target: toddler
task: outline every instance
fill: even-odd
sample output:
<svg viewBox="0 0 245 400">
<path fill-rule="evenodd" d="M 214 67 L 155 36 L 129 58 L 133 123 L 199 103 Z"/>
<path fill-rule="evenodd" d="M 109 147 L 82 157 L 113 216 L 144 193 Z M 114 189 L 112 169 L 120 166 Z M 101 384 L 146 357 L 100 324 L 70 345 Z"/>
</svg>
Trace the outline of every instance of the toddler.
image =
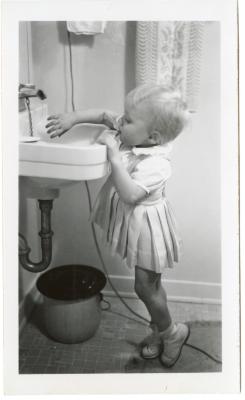
<svg viewBox="0 0 245 400">
<path fill-rule="evenodd" d="M 143 342 L 141 352 L 142 357 L 149 359 L 159 356 L 162 363 L 165 367 L 172 367 L 179 358 L 182 348 L 189 336 L 189 328 L 185 324 L 172 322 L 168 307 L 166 293 L 162 285 L 161 276 L 166 268 L 172 268 L 174 263 L 179 261 L 180 243 L 173 214 L 165 194 L 166 183 L 171 174 L 169 156 L 172 146 L 172 142 L 182 131 L 188 121 L 188 111 L 179 93 L 173 88 L 160 85 L 142 85 L 130 92 L 126 97 L 124 114 L 121 118 L 109 111 L 99 110 L 78 111 L 65 114 L 53 115 L 48 118 L 49 122 L 46 126 L 51 137 L 61 136 L 75 124 L 88 122 L 106 125 L 110 129 L 104 131 L 96 141 L 107 146 L 107 152 L 111 167 L 111 173 L 101 190 L 93 208 L 92 219 L 103 231 L 103 238 L 120 257 L 125 260 L 129 268 L 135 268 L 135 292 L 144 303 L 150 315 L 153 332 L 151 339 Z"/>
</svg>

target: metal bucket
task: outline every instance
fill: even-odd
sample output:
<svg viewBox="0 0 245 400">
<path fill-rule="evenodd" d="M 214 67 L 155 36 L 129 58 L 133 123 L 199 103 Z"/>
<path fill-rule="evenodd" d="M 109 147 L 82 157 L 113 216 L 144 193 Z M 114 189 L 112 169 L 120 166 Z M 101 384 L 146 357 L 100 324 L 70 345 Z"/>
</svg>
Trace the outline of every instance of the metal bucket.
<svg viewBox="0 0 245 400">
<path fill-rule="evenodd" d="M 82 265 L 65 265 L 51 269 L 43 274 L 39 277 L 36 284 L 38 289 L 43 296 L 43 313 L 46 332 L 52 338 L 57 341 L 64 343 L 76 343 L 84 341 L 93 336 L 98 328 L 101 320 L 101 310 L 100 303 L 102 299 L 102 295 L 100 292 L 104 287 L 106 283 L 106 278 L 103 272 L 93 267 Z"/>
</svg>

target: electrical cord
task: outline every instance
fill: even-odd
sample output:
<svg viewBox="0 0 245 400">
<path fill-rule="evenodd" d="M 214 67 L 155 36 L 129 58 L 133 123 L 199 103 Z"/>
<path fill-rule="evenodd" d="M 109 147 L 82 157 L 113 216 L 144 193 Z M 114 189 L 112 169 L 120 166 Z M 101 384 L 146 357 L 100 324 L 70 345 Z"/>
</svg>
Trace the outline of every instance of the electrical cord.
<svg viewBox="0 0 245 400">
<path fill-rule="evenodd" d="M 200 348 L 189 343 L 185 343 L 185 346 L 192 348 L 202 353 L 212 360 L 219 364 L 222 364 L 222 361 L 209 354 L 209 353 Z"/>
<path fill-rule="evenodd" d="M 105 264 L 103 258 L 98 242 L 95 227 L 92 221 L 91 225 L 93 237 L 98 255 L 103 268 L 109 283 L 114 292 L 119 299 L 130 312 L 142 320 L 147 323 L 147 327 L 150 323 L 150 321 L 139 314 L 133 310 L 121 296 L 117 290 L 114 286 L 110 278 Z M 69 54 L 70 67 L 71 87 L 71 96 L 72 110 L 75 111 L 74 94 L 74 85 L 73 70 L 72 49 L 71 42 L 70 33 L 71 32 L 67 31 L 68 40 Z M 222 362 L 211 355 L 202 349 L 189 343 L 185 343 L 185 346 L 192 348 L 199 352 L 203 353 L 205 355 L 209 358 L 217 363 L 222 364 Z M 87 193 L 90 215 L 92 211 L 92 205 L 91 196 L 89 188 L 88 181 L 85 180 L 85 185 Z M 138 322 L 140 321 L 135 321 Z"/>
</svg>

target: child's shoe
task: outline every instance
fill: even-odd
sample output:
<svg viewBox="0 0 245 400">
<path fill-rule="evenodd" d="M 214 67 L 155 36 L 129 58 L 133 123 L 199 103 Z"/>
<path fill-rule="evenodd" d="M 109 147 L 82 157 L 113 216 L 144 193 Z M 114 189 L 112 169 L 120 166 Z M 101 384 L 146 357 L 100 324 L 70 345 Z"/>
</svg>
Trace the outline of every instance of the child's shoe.
<svg viewBox="0 0 245 400">
<path fill-rule="evenodd" d="M 176 323 L 178 324 L 173 324 L 165 331 L 159 334 L 163 340 L 164 350 L 160 356 L 160 360 L 163 366 L 170 368 L 176 363 L 180 356 L 182 349 L 184 345 L 187 341 L 189 337 L 190 333 L 189 327 L 182 323 Z"/>
<path fill-rule="evenodd" d="M 142 343 L 141 356 L 145 359 L 153 359 L 158 357 L 161 353 L 163 349 L 162 342 L 161 338 L 160 338 L 158 329 L 157 328 L 154 324 L 150 324 L 153 331 L 152 334 L 145 338 Z"/>
</svg>

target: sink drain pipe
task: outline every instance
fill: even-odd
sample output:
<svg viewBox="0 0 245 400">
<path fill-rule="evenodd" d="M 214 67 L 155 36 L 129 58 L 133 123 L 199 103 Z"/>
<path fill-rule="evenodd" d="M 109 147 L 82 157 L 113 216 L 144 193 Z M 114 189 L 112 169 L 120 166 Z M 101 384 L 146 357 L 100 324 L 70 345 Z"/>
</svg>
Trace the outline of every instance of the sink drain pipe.
<svg viewBox="0 0 245 400">
<path fill-rule="evenodd" d="M 29 255 L 31 251 L 26 239 L 22 234 L 19 234 L 19 260 L 23 268 L 31 272 L 38 273 L 43 271 L 47 269 L 52 259 L 52 237 L 53 233 L 51 229 L 51 213 L 53 200 L 49 199 L 50 200 L 38 200 L 41 213 L 41 230 L 39 233 L 41 240 L 42 258 L 40 262 L 34 262 L 30 260 Z"/>
</svg>

